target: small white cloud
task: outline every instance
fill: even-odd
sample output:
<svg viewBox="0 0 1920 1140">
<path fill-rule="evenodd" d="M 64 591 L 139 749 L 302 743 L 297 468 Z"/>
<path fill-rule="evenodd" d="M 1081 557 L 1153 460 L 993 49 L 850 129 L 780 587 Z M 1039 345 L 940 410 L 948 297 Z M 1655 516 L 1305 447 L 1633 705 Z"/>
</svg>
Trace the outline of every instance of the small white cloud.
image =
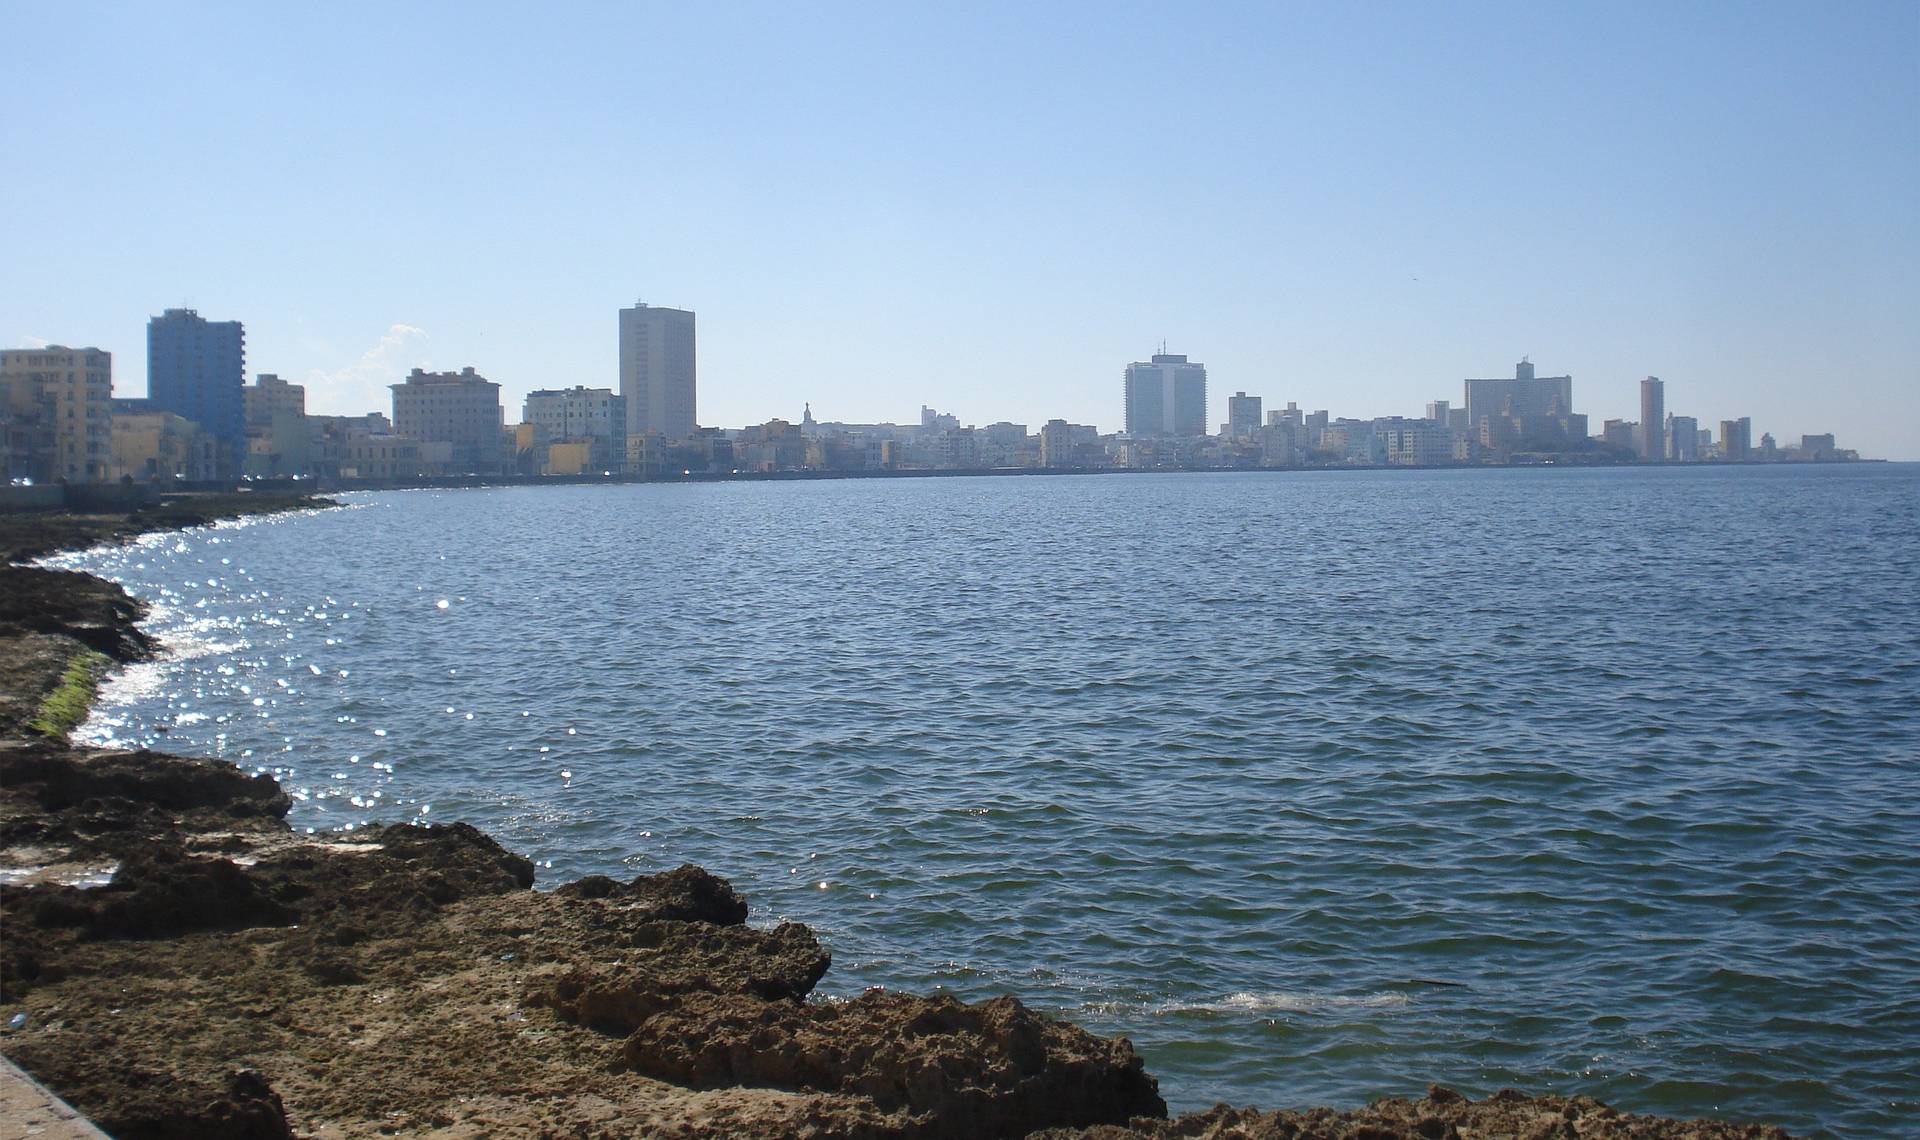
<svg viewBox="0 0 1920 1140">
<path fill-rule="evenodd" d="M 396 322 L 388 328 L 377 343 L 352 364 L 338 369 L 312 369 L 307 373 L 308 411 L 317 414 L 361 415 L 373 411 L 391 412 L 391 396 L 388 385 L 402 381 L 412 368 L 428 366 L 423 347 L 430 338 L 425 329 Z"/>
<path fill-rule="evenodd" d="M 20 347 L 33 349 L 43 349 L 54 343 L 43 338 L 30 335 L 23 335 L 20 339 L 21 343 Z"/>
</svg>

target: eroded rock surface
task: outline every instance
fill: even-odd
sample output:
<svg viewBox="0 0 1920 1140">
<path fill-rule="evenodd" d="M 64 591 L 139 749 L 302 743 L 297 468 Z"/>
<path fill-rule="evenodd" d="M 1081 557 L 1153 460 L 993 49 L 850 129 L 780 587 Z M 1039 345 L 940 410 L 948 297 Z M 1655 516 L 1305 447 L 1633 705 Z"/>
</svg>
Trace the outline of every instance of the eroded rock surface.
<svg viewBox="0 0 1920 1140">
<path fill-rule="evenodd" d="M 955 1000 L 873 992 L 846 1003 L 800 1004 L 709 993 L 683 997 L 640 1024 L 624 1045 L 623 1058 L 637 1071 L 695 1089 L 747 1085 L 851 1094 L 909 1118 L 905 1130 L 917 1135 L 945 1137 L 1020 1136 L 1049 1125 L 1124 1120 L 1137 1116 L 1165 1116 L 1166 1105 L 1128 1042 L 1097 1038 L 1077 1028 L 1034 1013 L 1009 996 L 971 1005 Z"/>
<path fill-rule="evenodd" d="M 1424 1099 L 1387 1099 L 1355 1111 L 1341 1112 L 1326 1108 L 1272 1112 L 1222 1106 L 1170 1120 L 1135 1120 L 1128 1125 L 1048 1130 L 1035 1134 L 1031 1140 L 1791 1140 L 1787 1133 L 1777 1127 L 1683 1120 L 1621 1113 L 1590 1097 L 1529 1096 L 1514 1090 L 1503 1090 L 1478 1102 L 1439 1086 L 1430 1086 Z"/>
</svg>

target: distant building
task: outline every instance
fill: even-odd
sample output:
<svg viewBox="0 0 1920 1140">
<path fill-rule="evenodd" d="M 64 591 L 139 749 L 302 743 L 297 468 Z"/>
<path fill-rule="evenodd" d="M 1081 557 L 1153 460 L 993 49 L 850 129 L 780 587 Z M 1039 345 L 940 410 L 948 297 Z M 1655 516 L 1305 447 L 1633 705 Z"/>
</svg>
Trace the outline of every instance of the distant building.
<svg viewBox="0 0 1920 1140">
<path fill-rule="evenodd" d="M 238 475 L 247 449 L 244 412 L 245 336 L 241 321 L 208 322 L 192 309 L 166 309 L 161 316 L 151 318 L 148 327 L 148 398 L 156 409 L 174 413 L 200 426 L 219 442 L 220 476 Z"/>
<path fill-rule="evenodd" d="M 1037 444 L 1028 431 L 1027 425 L 1008 421 L 999 421 L 978 429 L 978 464 L 985 468 L 1023 467 L 1036 465 L 1038 461 Z"/>
<path fill-rule="evenodd" d="M 1824 460 L 1836 458 L 1836 440 L 1834 435 L 1830 433 L 1802 435 L 1799 451 L 1802 459 Z"/>
<path fill-rule="evenodd" d="M 1721 443 L 1721 459 L 1732 462 L 1743 462 L 1749 460 L 1752 448 L 1751 439 L 1751 420 L 1748 416 L 1735 420 L 1724 420 L 1720 421 Z"/>
<path fill-rule="evenodd" d="M 414 479 L 446 466 L 453 445 L 446 442 L 431 443 L 403 435 L 354 434 L 340 440 L 338 455 L 339 473 L 342 478 L 376 480 Z"/>
<path fill-rule="evenodd" d="M 95 348 L 70 348 L 53 345 L 42 348 L 0 351 L 0 447 L 7 456 L 0 476 L 44 481 L 97 482 L 111 478 L 112 454 L 111 397 L 111 354 Z"/>
<path fill-rule="evenodd" d="M 1040 444 L 1041 466 L 1045 468 L 1062 468 L 1073 466 L 1074 450 L 1072 425 L 1064 419 L 1054 419 L 1046 422 L 1040 430 Z"/>
<path fill-rule="evenodd" d="M 1614 419 L 1605 420 L 1600 439 L 1607 446 L 1629 453 L 1635 453 L 1638 449 L 1636 441 L 1638 425 L 1632 422 Z"/>
<path fill-rule="evenodd" d="M 950 413 L 940 412 L 930 406 L 922 405 L 920 409 L 920 426 L 924 432 L 935 433 L 961 427 L 958 417 Z"/>
<path fill-rule="evenodd" d="M 1453 434 L 1444 422 L 1435 419 L 1413 420 L 1390 417 L 1375 421 L 1375 433 L 1381 442 L 1384 461 L 1389 464 L 1413 466 L 1433 466 L 1448 463 L 1453 457 Z"/>
<path fill-rule="evenodd" d="M 1147 362 L 1131 363 L 1125 371 L 1125 430 L 1127 435 L 1138 438 L 1161 437 L 1198 437 L 1207 435 L 1206 392 L 1206 371 L 1204 365 L 1189 361 L 1185 355 L 1156 354 Z"/>
<path fill-rule="evenodd" d="M 257 374 L 254 384 L 243 389 L 244 422 L 248 428 L 270 425 L 275 415 L 305 416 L 305 386 L 285 382 L 275 374 Z"/>
<path fill-rule="evenodd" d="M 1656 377 L 1649 376 L 1640 383 L 1640 410 L 1639 453 L 1642 459 L 1650 461 L 1660 461 L 1667 458 L 1662 429 L 1665 423 L 1664 398 L 1664 383 Z"/>
<path fill-rule="evenodd" d="M 1479 432 L 1487 417 L 1567 417 L 1573 413 L 1572 376 L 1538 377 L 1534 365 L 1526 358 L 1516 365 L 1514 378 L 1468 379 L 1464 381 L 1467 429 Z M 1439 416 L 1430 411 L 1429 418 L 1439 420 Z"/>
<path fill-rule="evenodd" d="M 400 436 L 423 442 L 443 442 L 451 445 L 446 461 L 453 473 L 489 473 L 500 468 L 503 449 L 504 416 L 499 397 L 500 385 L 477 374 L 471 366 L 457 372 L 426 372 L 415 367 L 403 383 L 391 385 L 394 406 L 393 425 Z M 431 462 L 429 449 L 420 452 L 421 463 Z M 371 458 L 404 461 L 404 457 L 380 455 Z"/>
<path fill-rule="evenodd" d="M 155 406 L 151 400 L 113 400 L 111 424 L 111 478 L 141 481 L 211 481 L 220 477 L 221 442 L 195 422 Z"/>
<path fill-rule="evenodd" d="M 1237 392 L 1228 398 L 1228 420 L 1224 434 L 1234 439 L 1249 439 L 1257 436 L 1261 426 L 1262 399 L 1258 396 L 1249 396 L 1243 392 Z"/>
<path fill-rule="evenodd" d="M 624 464 L 627 433 L 626 399 L 610 390 L 577 386 L 570 389 L 533 391 L 525 398 L 523 419 L 537 430 L 539 439 L 549 445 L 578 442 L 588 446 L 585 458 L 580 460 L 580 470 L 608 470 Z M 550 460 L 549 467 L 572 465 L 571 452 L 564 463 Z M 580 471 L 551 470 L 547 473 L 576 474 Z"/>
<path fill-rule="evenodd" d="M 297 476 L 311 473 L 311 430 L 305 418 L 305 390 L 303 386 L 286 382 L 274 374 L 258 374 L 254 383 L 243 390 L 247 443 L 244 473 L 254 477 Z"/>
<path fill-rule="evenodd" d="M 1668 459 L 1679 462 L 1697 462 L 1700 458 L 1698 443 L 1699 431 L 1696 417 L 1669 415 L 1667 422 L 1667 440 L 1665 446 Z"/>
<path fill-rule="evenodd" d="M 639 304 L 619 311 L 620 394 L 626 401 L 626 434 L 630 439 L 656 433 L 674 442 L 694 436 L 696 424 L 696 324 L 694 312 Z"/>
</svg>

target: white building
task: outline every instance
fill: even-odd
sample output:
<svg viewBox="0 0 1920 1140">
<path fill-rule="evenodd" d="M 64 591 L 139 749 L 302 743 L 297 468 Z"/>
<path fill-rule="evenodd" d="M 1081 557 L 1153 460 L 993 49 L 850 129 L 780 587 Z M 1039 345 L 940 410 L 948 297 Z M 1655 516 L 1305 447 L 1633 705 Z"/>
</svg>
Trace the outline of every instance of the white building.
<svg viewBox="0 0 1920 1140">
<path fill-rule="evenodd" d="M 637 438 L 654 432 L 675 441 L 693 437 L 696 425 L 696 352 L 695 313 L 689 311 L 638 304 L 619 311 L 620 395 L 626 400 L 626 435 Z"/>
<path fill-rule="evenodd" d="M 1125 434 L 1137 438 L 1172 436 L 1181 437 L 1202 437 L 1207 434 L 1206 391 L 1206 370 L 1204 365 L 1189 361 L 1184 354 L 1154 354 L 1150 361 L 1131 363 L 1125 371 Z"/>
</svg>

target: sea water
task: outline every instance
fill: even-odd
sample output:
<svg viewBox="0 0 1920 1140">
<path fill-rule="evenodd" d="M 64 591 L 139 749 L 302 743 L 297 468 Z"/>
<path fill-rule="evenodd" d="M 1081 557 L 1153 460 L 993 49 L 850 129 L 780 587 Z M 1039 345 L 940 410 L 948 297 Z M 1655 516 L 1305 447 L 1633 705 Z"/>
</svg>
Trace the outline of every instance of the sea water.
<svg viewBox="0 0 1920 1140">
<path fill-rule="evenodd" d="M 528 488 L 349 495 L 350 508 L 238 522 L 57 560 L 113 578 L 147 601 L 168 655 L 110 682 L 85 739 L 216 755 L 278 777 L 295 798 L 291 823 L 320 833 L 394 821 L 472 821 L 536 860 L 546 887 L 592 872 L 625 877 L 693 861 L 731 879 L 753 903 L 753 922 L 805 921 L 833 950 L 825 996 L 878 986 L 976 999 L 1003 993 L 1136 1044 L 1172 1106 L 1351 1104 L 1426 1087 L 1592 1094 L 1629 1110 L 1774 1122 L 1811 1134 L 1896 1135 L 1912 1127 L 1920 1086 L 1920 466 L 1125 475 Z"/>
</svg>

